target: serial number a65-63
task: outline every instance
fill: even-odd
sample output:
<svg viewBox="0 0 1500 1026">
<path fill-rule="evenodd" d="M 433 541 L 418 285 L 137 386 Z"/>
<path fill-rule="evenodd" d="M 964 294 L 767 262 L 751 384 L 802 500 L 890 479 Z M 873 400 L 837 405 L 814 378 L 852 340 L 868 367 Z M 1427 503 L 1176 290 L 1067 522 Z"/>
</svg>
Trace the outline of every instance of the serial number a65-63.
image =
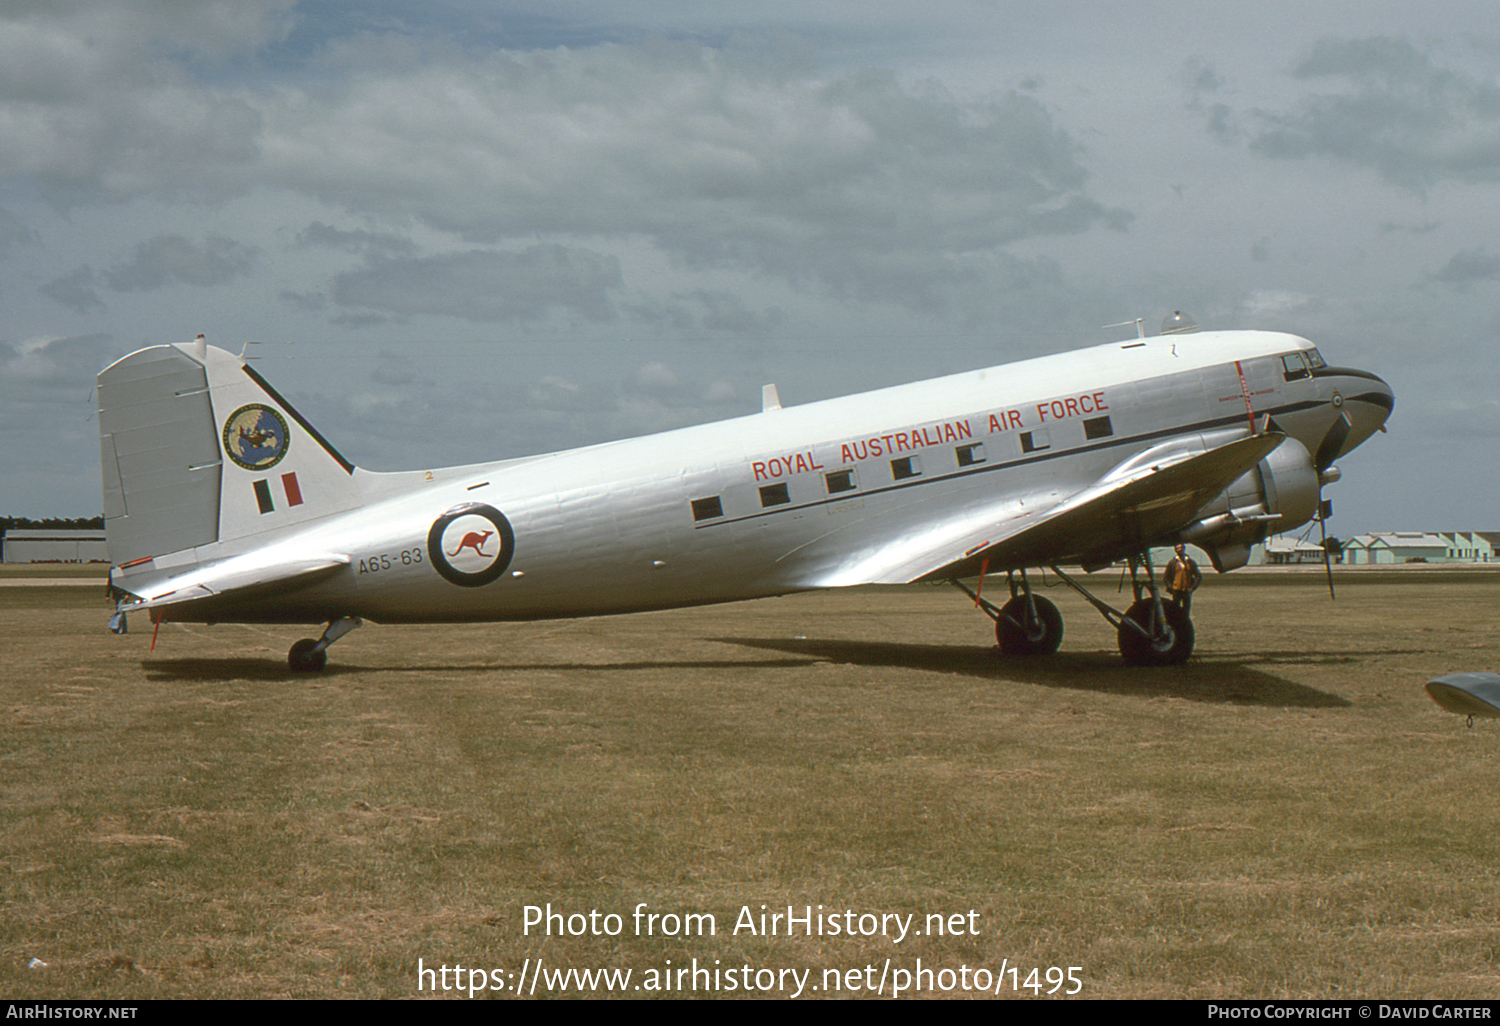
<svg viewBox="0 0 1500 1026">
<path fill-rule="evenodd" d="M 408 567 L 421 564 L 423 560 L 423 552 L 421 548 L 412 548 L 393 553 L 384 553 L 363 558 L 358 561 L 358 574 L 377 573 L 397 569 L 404 566 Z"/>
</svg>

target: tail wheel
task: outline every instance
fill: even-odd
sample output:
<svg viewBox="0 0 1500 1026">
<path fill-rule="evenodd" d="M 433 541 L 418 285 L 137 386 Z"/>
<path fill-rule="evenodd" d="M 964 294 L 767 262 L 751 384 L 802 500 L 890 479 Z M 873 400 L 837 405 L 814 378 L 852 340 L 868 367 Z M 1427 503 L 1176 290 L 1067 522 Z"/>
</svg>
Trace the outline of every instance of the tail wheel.
<svg viewBox="0 0 1500 1026">
<path fill-rule="evenodd" d="M 1145 635 L 1128 624 L 1121 624 L 1118 629 L 1118 643 L 1121 654 L 1128 664 L 1144 666 L 1181 664 L 1189 658 L 1193 650 L 1195 638 L 1193 625 L 1187 613 L 1174 602 L 1164 600 L 1161 604 L 1164 622 L 1154 623 L 1155 603 L 1149 599 L 1141 599 L 1128 609 L 1125 616 L 1144 630 Z"/>
<path fill-rule="evenodd" d="M 1001 610 L 1002 615 L 996 619 L 996 636 L 1001 652 L 1006 655 L 1028 655 L 1051 654 L 1057 651 L 1063 638 L 1063 619 L 1056 606 L 1048 599 L 1033 595 L 1029 602 L 1024 594 L 1010 600 Z"/>
<path fill-rule="evenodd" d="M 295 643 L 289 651 L 288 663 L 291 670 L 297 672 L 320 672 L 325 668 L 327 661 L 327 649 L 319 649 L 317 640 L 312 639 L 302 639 Z"/>
</svg>

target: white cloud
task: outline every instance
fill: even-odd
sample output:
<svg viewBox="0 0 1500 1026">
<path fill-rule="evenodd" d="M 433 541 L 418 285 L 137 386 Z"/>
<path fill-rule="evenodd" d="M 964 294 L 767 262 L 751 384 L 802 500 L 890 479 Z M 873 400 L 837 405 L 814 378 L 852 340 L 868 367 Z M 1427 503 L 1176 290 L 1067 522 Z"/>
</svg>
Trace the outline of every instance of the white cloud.
<svg viewBox="0 0 1500 1026">
<path fill-rule="evenodd" d="M 210 236 L 201 243 L 195 243 L 179 235 L 165 233 L 138 244 L 129 258 L 104 273 L 103 283 L 116 292 L 153 290 L 176 284 L 206 287 L 222 285 L 250 272 L 256 259 L 253 248 L 220 236 Z"/>
<path fill-rule="evenodd" d="M 583 248 L 544 243 L 516 252 L 475 250 L 423 258 L 375 257 L 363 267 L 337 275 L 329 292 L 344 307 L 387 313 L 400 319 L 420 314 L 450 316 L 476 321 L 535 321 L 558 311 L 598 322 L 617 318 L 610 293 L 622 283 L 618 260 Z"/>
<path fill-rule="evenodd" d="M 82 383 L 91 381 L 111 351 L 110 342 L 106 336 L 91 335 L 71 338 L 35 338 L 13 345 L 0 344 L 0 380 L 21 384 L 30 389 L 41 387 L 58 389 L 77 393 Z"/>
<path fill-rule="evenodd" d="M 35 247 L 39 245 L 39 238 L 36 232 L 8 211 L 0 207 L 0 259 L 12 251 L 27 247 Z"/>
<path fill-rule="evenodd" d="M 635 377 L 636 386 L 645 392 L 670 393 L 679 389 L 681 383 L 677 375 L 662 362 L 654 361 L 638 368 Z"/>
<path fill-rule="evenodd" d="M 1294 79 L 1319 85 L 1319 90 L 1305 95 L 1289 110 L 1254 109 L 1242 113 L 1237 131 L 1228 131 L 1223 109 L 1215 109 L 1213 132 L 1244 137 L 1253 151 L 1278 159 L 1330 158 L 1343 163 L 1372 168 L 1389 183 L 1420 191 L 1446 180 L 1474 183 L 1500 183 L 1500 86 L 1493 78 L 1448 67 L 1434 51 L 1418 47 L 1406 37 L 1379 36 L 1355 39 L 1321 38 L 1292 70 Z"/>
<path fill-rule="evenodd" d="M 1371 442 L 1371 462 L 1405 430 L 1418 448 L 1436 429 L 1411 411 L 1485 399 L 1481 367 L 1499 327 L 1494 310 L 1499 53 L 1472 33 L 1489 9 L 1470 0 L 1361 7 L 1359 40 L 1338 5 L 1275 4 L 1261 18 L 1166 0 L 1079 15 L 1073 5 L 830 3 L 576 2 L 240 0 L 8 0 L 0 9 L 0 375 L 8 449 L 91 466 L 96 450 L 81 402 L 99 366 L 137 346 L 208 332 L 218 344 L 300 340 L 260 366 L 354 457 L 388 468 L 542 451 L 758 409 L 760 384 L 777 380 L 788 403 L 1107 340 L 1098 325 L 1188 309 L 1207 327 L 1276 327 L 1313 338 L 1331 360 L 1386 374 L 1401 396 L 1391 436 Z M 57 493 L 87 505 L 35 511 L 94 513 L 98 488 L 56 471 Z M 1415 506 L 1425 490 L 1368 489 L 1372 502 Z M 1496 497 L 1482 488 L 1447 492 L 1486 510 Z"/>
<path fill-rule="evenodd" d="M 107 306 L 94 288 L 95 277 L 91 267 L 83 265 L 38 287 L 38 292 L 77 314 L 106 311 Z"/>
<path fill-rule="evenodd" d="M 1431 280 L 1464 290 L 1476 282 L 1495 281 L 1500 280 L 1500 255 L 1491 255 L 1485 247 L 1481 246 L 1455 253 L 1445 265 L 1431 276 Z"/>
<path fill-rule="evenodd" d="M 395 226 L 415 220 L 475 241 L 496 242 L 564 231 L 573 237 L 645 238 L 687 267 L 735 269 L 774 276 L 797 286 L 931 309 L 953 302 L 950 284 L 986 275 L 996 249 L 1021 239 L 1125 226 L 1129 216 L 1088 196 L 1080 148 L 1037 101 L 1014 91 L 963 99 L 934 86 L 906 88 L 888 71 L 814 75 L 799 58 L 763 45 L 729 52 L 689 42 L 473 54 L 449 45 L 389 36 L 361 36 L 330 47 L 324 60 L 338 75 L 263 87 L 198 82 L 173 65 L 160 77 L 140 76 L 89 104 L 29 105 L 0 136 L 0 168 L 36 176 L 61 207 L 147 196 L 212 202 L 259 189 L 290 189 Z"/>
<path fill-rule="evenodd" d="M 1307 307 L 1314 302 L 1314 298 L 1305 294 L 1288 290 L 1256 290 L 1247 296 L 1243 305 L 1245 315 L 1249 322 L 1262 323 L 1268 319 L 1278 317 Z"/>
</svg>

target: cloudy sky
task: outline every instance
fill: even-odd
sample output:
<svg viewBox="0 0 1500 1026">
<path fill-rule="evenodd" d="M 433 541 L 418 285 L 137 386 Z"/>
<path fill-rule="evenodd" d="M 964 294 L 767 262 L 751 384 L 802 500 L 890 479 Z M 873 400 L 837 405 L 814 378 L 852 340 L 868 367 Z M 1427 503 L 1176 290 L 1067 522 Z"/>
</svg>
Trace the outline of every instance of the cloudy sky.
<svg viewBox="0 0 1500 1026">
<path fill-rule="evenodd" d="M 1283 329 L 1314 339 L 1330 362 L 1378 371 L 1398 393 L 1390 430 L 1341 462 L 1334 533 L 1413 528 L 1500 530 L 1495 450 L 1500 437 L 1495 339 L 1500 329 L 1500 34 L 1491 3 L 908 1 L 523 0 L 5 0 L 0 30 L 0 514 L 90 516 L 101 510 L 92 378 L 100 367 L 141 346 L 193 337 L 241 350 L 357 464 L 401 470 L 539 452 L 756 411 L 765 381 L 789 404 L 1113 340 L 1133 330 L 1102 326 L 1185 310 L 1206 327 Z"/>
</svg>

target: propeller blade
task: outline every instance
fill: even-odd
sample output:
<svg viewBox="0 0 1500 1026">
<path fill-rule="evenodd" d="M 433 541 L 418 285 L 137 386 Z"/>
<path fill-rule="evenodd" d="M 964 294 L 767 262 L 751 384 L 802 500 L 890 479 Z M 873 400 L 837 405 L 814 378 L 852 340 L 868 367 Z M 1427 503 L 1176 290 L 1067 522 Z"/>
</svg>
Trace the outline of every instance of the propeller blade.
<svg viewBox="0 0 1500 1026">
<path fill-rule="evenodd" d="M 1330 466 L 1337 457 L 1345 442 L 1352 428 L 1352 424 L 1346 413 L 1341 413 L 1331 426 L 1320 443 L 1314 458 L 1314 466 L 1320 474 Z"/>
<path fill-rule="evenodd" d="M 1319 509 L 1320 540 L 1323 551 L 1323 560 L 1331 600 L 1336 600 L 1334 584 L 1331 568 L 1331 553 L 1327 544 L 1326 525 L 1326 515 L 1320 498 Z"/>
<path fill-rule="evenodd" d="M 1338 456 L 1352 429 L 1352 423 L 1346 413 L 1340 413 L 1339 417 L 1333 422 L 1319 445 L 1314 458 L 1314 465 L 1320 477 L 1319 488 L 1318 522 L 1326 576 L 1331 600 L 1336 598 L 1331 566 L 1331 555 L 1327 544 L 1326 521 L 1331 509 L 1322 499 L 1322 476 Z"/>
</svg>

